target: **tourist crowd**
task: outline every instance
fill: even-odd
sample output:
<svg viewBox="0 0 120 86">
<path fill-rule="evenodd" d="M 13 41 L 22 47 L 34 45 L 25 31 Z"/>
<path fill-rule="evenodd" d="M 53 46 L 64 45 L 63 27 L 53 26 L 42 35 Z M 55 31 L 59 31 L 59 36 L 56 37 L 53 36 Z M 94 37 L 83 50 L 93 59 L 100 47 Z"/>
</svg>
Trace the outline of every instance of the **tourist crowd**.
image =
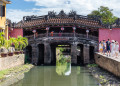
<svg viewBox="0 0 120 86">
<path fill-rule="evenodd" d="M 99 46 L 99 52 L 103 54 L 104 56 L 106 52 L 107 54 L 107 56 L 117 57 L 116 58 L 119 56 L 119 45 L 118 41 L 111 40 L 111 42 L 110 42 L 109 38 L 108 41 L 102 40 L 104 41 L 100 41 Z"/>
</svg>

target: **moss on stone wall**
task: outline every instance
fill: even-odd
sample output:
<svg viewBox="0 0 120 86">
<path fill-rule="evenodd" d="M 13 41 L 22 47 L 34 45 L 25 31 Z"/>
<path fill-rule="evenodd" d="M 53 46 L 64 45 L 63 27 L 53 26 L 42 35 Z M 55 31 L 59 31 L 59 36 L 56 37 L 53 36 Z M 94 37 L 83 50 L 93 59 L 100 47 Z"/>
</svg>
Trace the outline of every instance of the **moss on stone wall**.
<svg viewBox="0 0 120 86">
<path fill-rule="evenodd" d="M 8 69 L 0 71 L 0 84 L 6 80 L 8 78 L 12 76 L 15 76 L 17 74 L 21 74 L 29 71 L 33 66 L 32 64 L 26 64 L 24 65 L 23 65 L 15 67 Z"/>
</svg>

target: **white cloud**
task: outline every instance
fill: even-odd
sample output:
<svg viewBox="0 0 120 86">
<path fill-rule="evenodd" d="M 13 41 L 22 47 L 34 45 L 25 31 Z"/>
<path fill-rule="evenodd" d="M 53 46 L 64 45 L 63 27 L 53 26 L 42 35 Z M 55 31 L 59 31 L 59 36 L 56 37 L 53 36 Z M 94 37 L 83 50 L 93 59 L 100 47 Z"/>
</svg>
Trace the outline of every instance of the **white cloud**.
<svg viewBox="0 0 120 86">
<path fill-rule="evenodd" d="M 53 10 L 57 12 L 57 14 L 60 10 L 64 9 L 67 14 L 70 10 L 74 10 L 78 12 L 77 13 L 81 15 L 85 15 L 89 14 L 92 10 L 96 10 L 97 9 L 101 6 L 105 6 L 109 7 L 109 8 L 114 10 L 113 12 L 115 16 L 116 16 L 120 17 L 119 12 L 120 14 L 120 4 L 119 0 L 93 0 L 95 1 L 91 0 L 23 0 L 27 2 L 33 1 L 31 2 L 35 2 L 35 5 L 38 6 L 43 6 L 46 8 L 34 8 L 30 10 L 20 10 L 8 9 L 7 14 L 7 18 L 12 19 L 10 20 L 15 21 L 17 22 L 21 20 L 22 20 L 23 15 L 24 16 L 31 15 L 46 15 L 48 11 L 52 11 Z"/>
</svg>

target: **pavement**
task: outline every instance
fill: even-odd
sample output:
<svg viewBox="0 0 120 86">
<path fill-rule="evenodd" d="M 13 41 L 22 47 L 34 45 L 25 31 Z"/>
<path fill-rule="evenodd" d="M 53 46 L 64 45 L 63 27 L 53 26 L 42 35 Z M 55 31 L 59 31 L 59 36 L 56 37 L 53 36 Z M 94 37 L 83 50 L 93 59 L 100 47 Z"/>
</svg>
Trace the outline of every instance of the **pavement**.
<svg viewBox="0 0 120 86">
<path fill-rule="evenodd" d="M 107 58 L 109 58 L 120 62 L 120 53 L 119 53 L 117 58 L 114 54 L 114 56 L 111 55 L 109 56 L 108 57 L 106 52 L 104 56 L 102 53 L 97 53 Z"/>
</svg>

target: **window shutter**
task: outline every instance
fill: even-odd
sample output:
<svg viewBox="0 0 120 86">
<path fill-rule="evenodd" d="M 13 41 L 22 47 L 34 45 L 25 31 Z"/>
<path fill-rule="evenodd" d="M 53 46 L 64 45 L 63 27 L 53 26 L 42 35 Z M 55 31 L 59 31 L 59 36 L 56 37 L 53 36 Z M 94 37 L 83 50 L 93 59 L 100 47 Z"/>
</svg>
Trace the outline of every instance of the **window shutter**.
<svg viewBox="0 0 120 86">
<path fill-rule="evenodd" d="M 5 14 L 5 6 L 1 6 L 4 8 L 2 8 L 3 10 L 2 11 L 3 15 L 2 15 L 4 18 Z"/>
<path fill-rule="evenodd" d="M 3 15 L 3 6 L 1 4 L 1 18 Z"/>
<path fill-rule="evenodd" d="M 1 9 L 2 11 L 1 6 L 1 4 L 0 7 L 0 16 L 2 16 Z"/>
</svg>

